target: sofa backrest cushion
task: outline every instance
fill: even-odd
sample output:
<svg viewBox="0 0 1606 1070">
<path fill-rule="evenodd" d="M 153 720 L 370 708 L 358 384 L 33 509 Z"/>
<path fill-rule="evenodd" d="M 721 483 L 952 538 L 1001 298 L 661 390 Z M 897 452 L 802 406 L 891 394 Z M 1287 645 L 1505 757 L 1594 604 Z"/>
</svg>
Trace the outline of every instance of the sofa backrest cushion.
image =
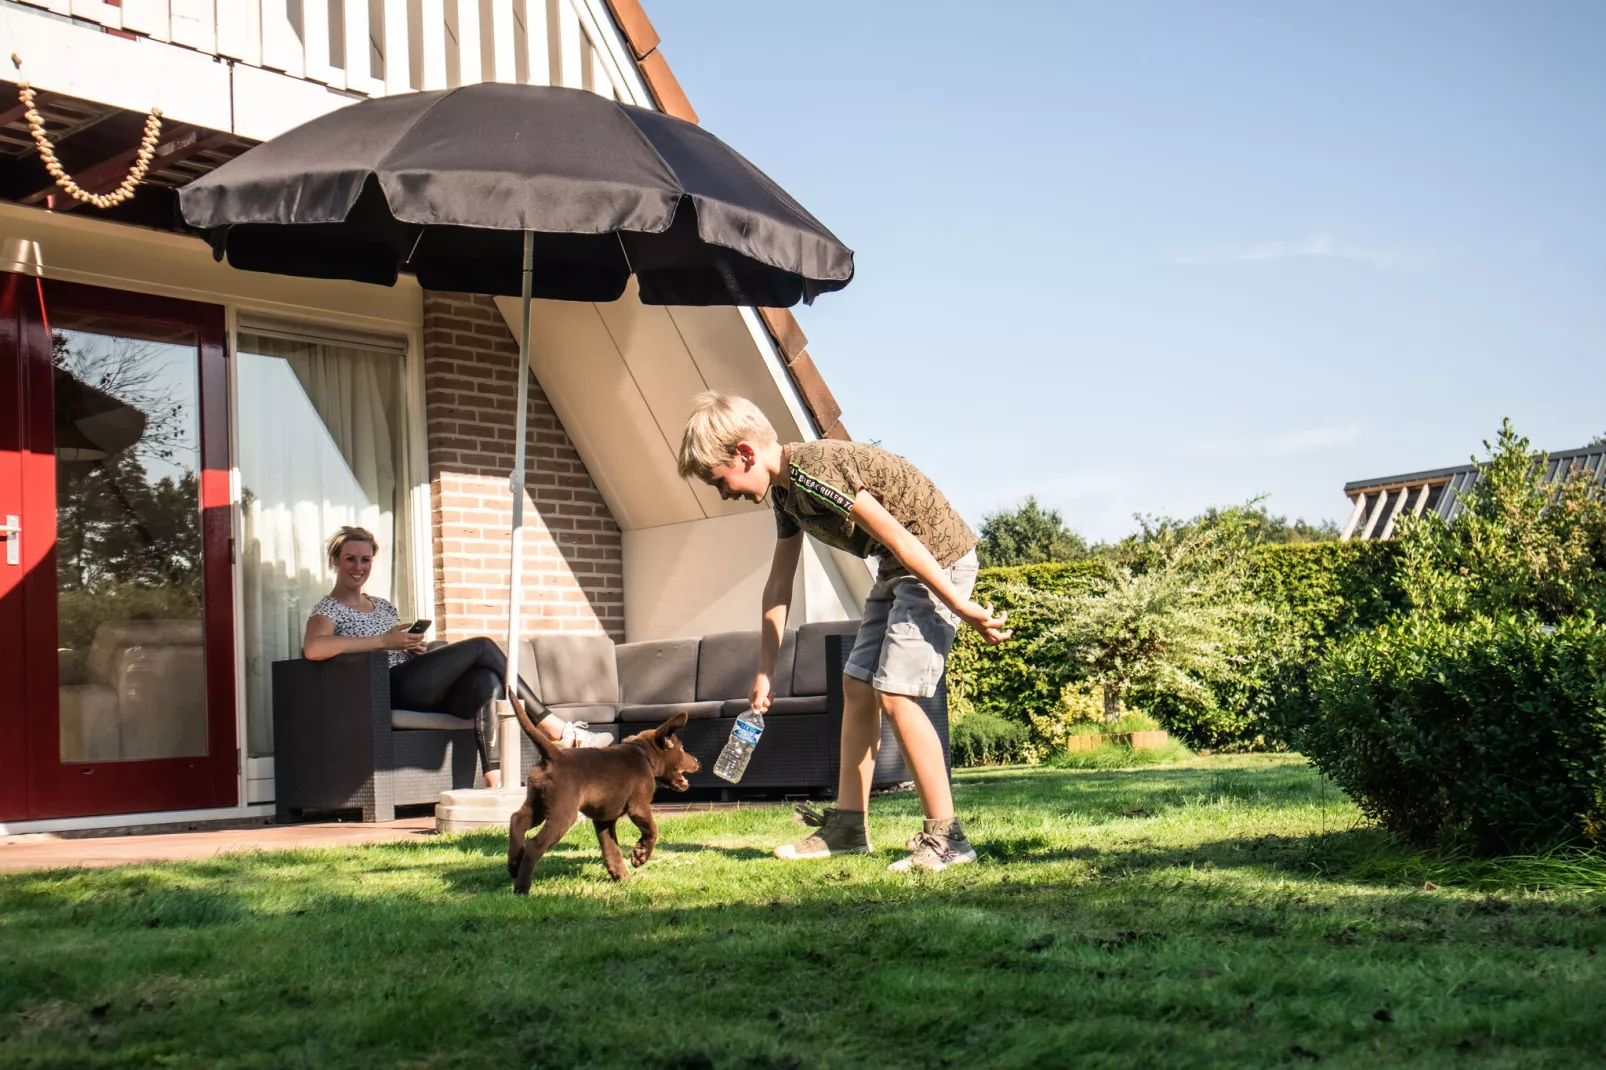
<svg viewBox="0 0 1606 1070">
<path fill-rule="evenodd" d="M 695 695 L 699 640 L 694 637 L 644 641 L 618 645 L 615 649 L 621 703 L 627 705 L 642 705 L 693 702 Z"/>
<path fill-rule="evenodd" d="M 614 642 L 608 637 L 551 633 L 538 633 L 530 637 L 539 684 L 525 676 L 525 681 L 537 690 L 538 697 L 548 704 L 618 704 L 619 694 Z"/>
<path fill-rule="evenodd" d="M 202 646 L 203 640 L 203 625 L 201 620 L 152 619 L 133 621 L 113 621 L 98 625 L 87 660 L 87 670 L 91 681 L 108 686 L 116 686 L 118 657 L 124 649 L 136 647 Z"/>
<path fill-rule="evenodd" d="M 749 631 L 716 633 L 703 636 L 699 645 L 696 690 L 696 700 L 746 698 L 751 688 L 758 663 L 759 649 L 759 631 Z M 776 666 L 775 685 L 777 696 L 789 695 L 796 633 L 788 630 L 784 635 Z"/>
<path fill-rule="evenodd" d="M 835 634 L 852 635 L 856 633 L 860 622 L 855 619 L 804 624 L 798 631 L 796 652 L 792 677 L 791 694 L 801 696 L 826 694 L 827 682 L 825 636 Z"/>
</svg>

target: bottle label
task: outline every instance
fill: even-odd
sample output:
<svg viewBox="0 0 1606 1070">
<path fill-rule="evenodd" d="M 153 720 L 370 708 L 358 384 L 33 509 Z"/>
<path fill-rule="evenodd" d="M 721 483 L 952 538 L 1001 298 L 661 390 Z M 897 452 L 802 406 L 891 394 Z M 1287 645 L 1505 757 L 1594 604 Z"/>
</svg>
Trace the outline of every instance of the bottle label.
<svg viewBox="0 0 1606 1070">
<path fill-rule="evenodd" d="M 757 744 L 762 734 L 762 728 L 750 722 L 737 720 L 732 729 L 731 735 L 733 739 L 749 745 Z"/>
</svg>

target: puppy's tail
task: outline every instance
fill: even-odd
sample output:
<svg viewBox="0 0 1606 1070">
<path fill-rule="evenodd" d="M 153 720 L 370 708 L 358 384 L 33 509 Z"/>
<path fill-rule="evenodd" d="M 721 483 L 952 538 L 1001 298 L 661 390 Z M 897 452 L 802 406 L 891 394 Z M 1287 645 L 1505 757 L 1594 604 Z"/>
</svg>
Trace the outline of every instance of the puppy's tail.
<svg viewBox="0 0 1606 1070">
<path fill-rule="evenodd" d="M 529 715 L 522 700 L 516 694 L 508 696 L 517 718 L 526 735 L 532 740 L 546 761 L 550 761 L 555 753 L 561 749 L 558 744 L 538 728 Z"/>
</svg>

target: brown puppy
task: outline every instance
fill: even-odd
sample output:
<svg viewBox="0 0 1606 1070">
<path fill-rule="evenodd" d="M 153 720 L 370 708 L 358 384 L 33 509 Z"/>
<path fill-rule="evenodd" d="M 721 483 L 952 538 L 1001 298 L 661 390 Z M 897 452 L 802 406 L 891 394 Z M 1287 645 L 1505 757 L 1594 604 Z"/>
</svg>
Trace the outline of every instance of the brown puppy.
<svg viewBox="0 0 1606 1070">
<path fill-rule="evenodd" d="M 689 787 L 684 775 L 700 769 L 697 759 L 685 752 L 676 732 L 687 723 L 688 713 L 681 711 L 654 730 L 633 735 L 613 747 L 590 749 L 562 749 L 536 727 L 517 697 L 512 701 L 520 724 L 544 756 L 544 764 L 530 769 L 525 804 L 511 817 L 508 870 L 515 883 L 515 894 L 528 894 L 534 866 L 583 813 L 594 822 L 607 872 L 618 882 L 628 878 L 616 833 L 616 822 L 626 815 L 642 833 L 631 854 L 631 865 L 639 867 L 649 861 L 658 833 L 650 802 L 658 782 L 682 792 Z M 535 824 L 543 825 L 533 842 L 526 844 L 526 836 Z"/>
</svg>

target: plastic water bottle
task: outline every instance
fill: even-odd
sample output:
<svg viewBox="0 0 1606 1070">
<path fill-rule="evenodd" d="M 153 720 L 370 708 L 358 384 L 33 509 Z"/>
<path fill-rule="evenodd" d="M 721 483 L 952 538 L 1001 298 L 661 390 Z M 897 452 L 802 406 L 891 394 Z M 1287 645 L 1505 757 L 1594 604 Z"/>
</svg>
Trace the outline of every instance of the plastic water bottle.
<svg viewBox="0 0 1606 1070">
<path fill-rule="evenodd" d="M 739 782 L 764 731 L 764 720 L 762 715 L 750 709 L 736 719 L 727 742 L 715 764 L 714 771 L 716 775 L 732 783 Z"/>
</svg>

